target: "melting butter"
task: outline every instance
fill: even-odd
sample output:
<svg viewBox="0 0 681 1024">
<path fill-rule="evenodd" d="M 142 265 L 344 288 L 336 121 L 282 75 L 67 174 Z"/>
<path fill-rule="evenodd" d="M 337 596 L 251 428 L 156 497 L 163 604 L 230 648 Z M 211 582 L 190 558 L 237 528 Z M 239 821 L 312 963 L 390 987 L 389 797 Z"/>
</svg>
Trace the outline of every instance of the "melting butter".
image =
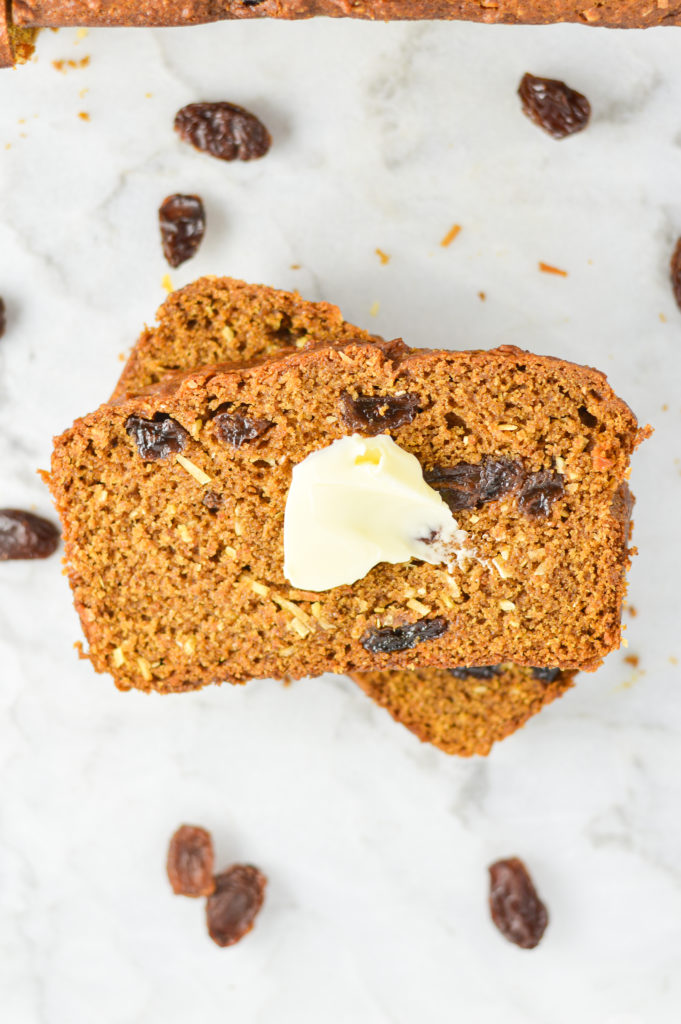
<svg viewBox="0 0 681 1024">
<path fill-rule="evenodd" d="M 369 438 L 353 435 L 338 439 L 326 448 L 312 453 L 294 468 L 285 511 L 284 534 L 284 574 L 295 588 L 312 591 L 323 591 L 361 579 L 375 566 L 382 562 L 397 564 L 416 558 L 431 564 L 447 564 L 450 568 L 473 554 L 466 549 L 467 533 L 461 529 L 441 495 L 424 481 L 421 466 L 416 457 L 402 449 L 387 434 Z"/>
</svg>

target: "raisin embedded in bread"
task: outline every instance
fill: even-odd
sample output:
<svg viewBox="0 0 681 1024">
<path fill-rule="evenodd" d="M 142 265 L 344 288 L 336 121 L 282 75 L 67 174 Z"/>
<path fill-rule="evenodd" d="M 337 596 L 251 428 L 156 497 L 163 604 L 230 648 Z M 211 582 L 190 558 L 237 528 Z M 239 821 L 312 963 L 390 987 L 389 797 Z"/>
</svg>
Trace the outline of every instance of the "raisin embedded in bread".
<svg viewBox="0 0 681 1024">
<path fill-rule="evenodd" d="M 337 307 L 328 303 L 304 301 L 298 294 L 228 278 L 204 277 L 170 295 L 156 313 L 157 325 L 144 331 L 133 349 L 116 387 L 113 398 L 136 393 L 157 382 L 169 371 L 186 370 L 222 362 L 245 362 L 275 354 L 285 348 L 303 348 L 322 343 L 344 343 L 351 340 L 368 341 L 373 337 L 360 328 L 346 322 Z"/>
<path fill-rule="evenodd" d="M 615 396 L 599 372 L 507 347 L 488 352 L 411 351 L 401 343 L 350 343 L 277 356 L 253 366 L 210 367 L 169 376 L 140 395 L 107 403 L 56 440 L 50 484 L 65 528 L 65 549 L 72 585 L 95 669 L 111 672 L 119 686 L 172 691 L 213 682 L 391 668 L 496 664 L 510 660 L 525 665 L 593 669 L 620 641 L 620 612 L 628 560 L 628 506 L 621 493 L 631 451 L 643 436 L 629 408 Z M 419 459 L 427 476 L 451 504 L 478 557 L 450 574 L 442 567 L 419 563 L 378 566 L 355 584 L 320 593 L 294 591 L 283 575 L 282 524 L 292 465 L 354 429 L 347 425 L 349 395 L 357 413 L 365 397 L 399 397 L 406 393 L 420 397 L 414 417 L 390 432 L 396 442 Z M 240 444 L 224 440 L 224 414 L 237 429 L 255 420 L 269 427 Z"/>
<path fill-rule="evenodd" d="M 564 694 L 573 684 L 574 672 L 555 669 L 536 669 L 509 664 L 477 668 L 392 670 L 352 674 L 352 678 L 369 696 L 422 741 L 430 743 L 449 754 L 461 756 L 488 755 L 493 744 L 509 736 L 552 701 Z"/>
</svg>

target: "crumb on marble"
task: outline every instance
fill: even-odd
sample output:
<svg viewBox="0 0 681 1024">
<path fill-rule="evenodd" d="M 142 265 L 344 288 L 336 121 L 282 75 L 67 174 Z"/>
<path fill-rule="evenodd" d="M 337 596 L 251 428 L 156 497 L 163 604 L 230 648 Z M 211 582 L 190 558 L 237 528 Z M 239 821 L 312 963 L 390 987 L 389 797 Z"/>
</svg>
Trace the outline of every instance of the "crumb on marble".
<svg viewBox="0 0 681 1024">
<path fill-rule="evenodd" d="M 161 284 L 165 291 L 169 294 L 174 290 L 171 279 L 169 274 L 166 273 L 162 279 Z"/>
<path fill-rule="evenodd" d="M 627 608 L 628 614 L 633 618 L 637 617 L 638 613 L 638 612 L 637 608 L 633 605 L 628 605 Z"/>
<path fill-rule="evenodd" d="M 81 120 L 86 121 L 90 121 L 90 115 L 88 112 L 84 111 L 79 111 L 78 116 Z"/>
<path fill-rule="evenodd" d="M 460 224 L 454 224 L 445 235 L 440 242 L 441 247 L 448 247 L 456 238 L 462 229 Z"/>
<path fill-rule="evenodd" d="M 558 276 L 567 277 L 568 273 L 567 271 L 556 267 L 542 261 L 538 261 L 538 267 L 541 272 Z"/>
<path fill-rule="evenodd" d="M 640 660 L 639 656 L 635 654 L 629 654 L 624 657 L 624 662 L 629 665 L 635 668 L 639 667 Z"/>
<path fill-rule="evenodd" d="M 662 323 L 666 323 L 667 319 L 664 313 L 660 312 L 659 314 L 659 318 Z"/>
<path fill-rule="evenodd" d="M 377 254 L 382 265 L 386 265 L 390 260 L 391 256 L 379 248 L 377 247 L 375 250 L 376 256 Z"/>
<path fill-rule="evenodd" d="M 71 69 L 81 69 L 87 67 L 90 62 L 90 56 L 88 55 L 79 60 L 67 59 L 58 59 L 51 62 L 54 69 L 64 74 Z"/>
<path fill-rule="evenodd" d="M 301 269 L 301 264 L 297 263 L 295 263 L 290 265 L 290 269 L 294 270 L 298 270 Z"/>
<path fill-rule="evenodd" d="M 478 291 L 478 296 L 481 301 L 486 301 L 486 292 L 482 291 Z"/>
<path fill-rule="evenodd" d="M 80 41 L 88 36 L 88 29 L 83 27 L 77 28 L 74 44 L 76 44 Z"/>
<path fill-rule="evenodd" d="M 371 316 L 377 316 L 379 312 L 380 308 L 380 303 L 377 301 L 375 301 L 370 308 L 369 312 Z"/>
</svg>

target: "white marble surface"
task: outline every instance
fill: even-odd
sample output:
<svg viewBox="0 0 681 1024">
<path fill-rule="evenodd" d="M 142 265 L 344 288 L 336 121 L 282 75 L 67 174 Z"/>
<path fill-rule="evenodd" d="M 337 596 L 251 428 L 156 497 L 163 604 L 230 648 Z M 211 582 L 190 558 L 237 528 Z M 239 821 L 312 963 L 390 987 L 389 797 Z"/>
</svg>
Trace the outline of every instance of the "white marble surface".
<svg viewBox="0 0 681 1024">
<path fill-rule="evenodd" d="M 681 35 L 673 29 L 627 34 L 571 27 L 524 29 L 448 24 L 236 24 L 188 30 L 44 33 L 34 64 L 0 74 L 0 292 L 8 303 L 8 330 L 0 345 L 0 504 L 49 510 L 49 498 L 34 469 L 48 463 L 51 435 L 106 397 L 120 368 L 119 357 L 165 295 L 155 210 L 169 191 L 198 191 L 207 202 L 208 232 L 198 257 L 170 276 L 176 286 L 209 271 L 260 280 L 339 303 L 348 319 L 415 344 L 487 347 L 504 341 L 598 365 L 656 434 L 635 457 L 637 559 L 630 578 L 629 652 L 641 658 L 636 671 L 619 654 L 484 760 L 457 761 L 419 744 L 343 679 L 250 685 L 167 698 L 119 693 L 73 652 L 79 630 L 58 560 L 0 565 L 0 1018 L 8 1024 L 218 1024 L 441 1024 L 670 1024 L 681 1019 L 681 718 L 680 678 L 681 320 L 666 279 L 670 250 L 681 229 Z M 238 947 L 221 951 L 206 938 L 200 904 L 171 897 L 163 870 L 167 837 L 182 820 L 204 823 L 215 833 L 220 864 L 251 859 L 270 875 L 269 897 L 255 931 Z M 259 112 L 275 136 L 271 154 L 258 164 L 223 165 L 182 146 L 171 131 L 172 114 L 185 102 L 227 98 Z M 514 852 L 526 858 L 552 914 L 543 945 L 529 954 L 506 944 L 491 926 L 486 909 L 486 864 Z M 588 132 L 558 144 L 521 116 L 515 89 L 524 70 L 565 78 L 591 98 L 595 114 Z M 88 56 L 89 67 L 59 74 L 50 61 Z M 569 270 L 565 280 L 538 273 L 538 259 Z M 438 242 L 455 221 L 463 231 L 447 250 Z M 382 266 L 375 247 L 392 255 Z"/>
</svg>

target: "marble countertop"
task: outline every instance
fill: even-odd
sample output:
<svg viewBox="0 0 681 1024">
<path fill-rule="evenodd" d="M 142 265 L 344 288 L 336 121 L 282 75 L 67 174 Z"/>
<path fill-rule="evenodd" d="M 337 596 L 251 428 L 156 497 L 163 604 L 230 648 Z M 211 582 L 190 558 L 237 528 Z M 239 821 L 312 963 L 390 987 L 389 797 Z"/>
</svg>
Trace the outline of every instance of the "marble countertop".
<svg viewBox="0 0 681 1024">
<path fill-rule="evenodd" d="M 634 458 L 637 546 L 625 620 L 629 645 L 485 759 L 455 760 L 421 744 L 341 677 L 283 685 L 270 681 L 167 698 L 119 693 L 73 651 L 80 631 L 58 559 L 0 566 L 0 1014 L 7 1024 L 218 1024 L 441 1024 L 673 1024 L 681 1020 L 681 634 L 679 618 L 681 466 L 681 318 L 668 284 L 669 254 L 681 230 L 681 32 L 671 29 L 622 33 L 576 27 L 516 28 L 458 24 L 385 25 L 319 22 L 221 24 L 189 30 L 44 32 L 29 66 L 0 73 L 0 290 L 8 309 L 7 333 L 0 343 L 0 504 L 50 512 L 49 496 L 34 470 L 48 464 L 51 436 L 106 398 L 121 368 L 120 358 L 165 296 L 156 209 L 168 192 L 199 192 L 207 205 L 208 229 L 199 255 L 169 276 L 177 287 L 204 273 L 226 273 L 335 302 L 358 325 L 420 345 L 483 348 L 506 342 L 596 365 L 655 433 Z M 201 903 L 172 897 L 163 871 L 167 838 L 183 820 L 212 828 L 220 866 L 242 859 L 258 864 L 270 878 L 267 903 L 254 932 L 234 949 L 220 950 L 206 938 Z M 223 165 L 180 144 L 170 127 L 177 108 L 199 99 L 228 99 L 256 111 L 273 131 L 272 153 L 258 163 Z M 542 945 L 530 954 L 505 943 L 491 925 L 486 906 L 487 864 L 511 853 L 526 859 L 552 917 Z M 593 122 L 583 134 L 556 144 L 521 115 L 515 89 L 524 71 L 565 79 L 592 100 Z M 565 279 L 538 272 L 539 259 L 569 271 Z M 463 228 L 451 247 L 438 244 L 454 222 Z"/>
</svg>

